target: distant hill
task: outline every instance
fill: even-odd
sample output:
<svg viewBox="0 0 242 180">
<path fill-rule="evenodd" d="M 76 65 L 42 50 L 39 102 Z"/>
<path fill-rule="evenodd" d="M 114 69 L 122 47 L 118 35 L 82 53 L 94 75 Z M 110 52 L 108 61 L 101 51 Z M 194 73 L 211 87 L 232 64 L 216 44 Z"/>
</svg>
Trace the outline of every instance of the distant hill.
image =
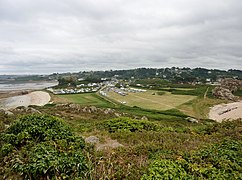
<svg viewBox="0 0 242 180">
<path fill-rule="evenodd" d="M 160 69 L 152 68 L 141 68 L 126 70 L 120 70 L 98 71 L 82 71 L 78 73 L 66 73 L 60 74 L 56 73 L 49 76 L 49 78 L 54 79 L 58 79 L 62 77 L 69 77 L 71 76 L 76 78 L 80 78 L 92 80 L 98 80 L 106 78 L 112 78 L 114 77 L 118 79 L 141 79 L 154 78 L 158 78 L 178 83 L 195 82 L 199 81 L 204 83 L 207 82 L 212 82 L 216 81 L 221 78 L 229 78 L 242 79 L 242 71 L 233 69 L 227 70 L 212 69 L 198 68 L 190 69 L 192 68 L 183 68 L 173 67 L 171 68 L 158 68 Z"/>
</svg>

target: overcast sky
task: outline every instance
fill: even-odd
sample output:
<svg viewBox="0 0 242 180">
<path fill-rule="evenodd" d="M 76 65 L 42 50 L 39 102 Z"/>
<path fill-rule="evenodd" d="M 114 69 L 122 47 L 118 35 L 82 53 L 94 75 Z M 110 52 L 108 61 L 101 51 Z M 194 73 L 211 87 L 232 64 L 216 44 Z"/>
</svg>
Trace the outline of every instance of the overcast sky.
<svg viewBox="0 0 242 180">
<path fill-rule="evenodd" d="M 227 69 L 234 68 L 242 70 L 242 0 L 0 0 L 0 74 L 18 74 L 64 72 L 72 71 L 93 70 L 127 69 L 141 67 L 201 67 Z"/>
</svg>

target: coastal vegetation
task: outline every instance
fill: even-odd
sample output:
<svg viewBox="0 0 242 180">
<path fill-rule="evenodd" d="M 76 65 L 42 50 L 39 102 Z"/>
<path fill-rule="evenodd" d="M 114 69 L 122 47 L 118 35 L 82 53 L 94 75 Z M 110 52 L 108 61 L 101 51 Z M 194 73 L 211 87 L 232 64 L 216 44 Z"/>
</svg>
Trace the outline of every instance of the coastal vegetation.
<svg viewBox="0 0 242 180">
<path fill-rule="evenodd" d="M 1 167 L 6 177 L 7 173 L 11 176 L 20 176 L 26 179 L 72 179 L 82 177 L 88 169 L 83 153 L 83 149 L 85 146 L 84 140 L 80 137 L 75 136 L 63 122 L 63 121 L 55 117 L 44 115 L 31 115 L 27 116 L 24 116 L 14 121 L 8 129 L 2 133 L 0 137 L 1 145 Z"/>
<path fill-rule="evenodd" d="M 228 99 L 218 99 L 213 93 L 214 85 L 212 75 L 222 76 L 227 73 L 231 76 L 240 76 L 240 71 L 222 71 L 199 69 L 194 70 L 174 68 L 159 70 L 141 68 L 137 70 L 97 72 L 85 72 L 73 74 L 57 74 L 49 76 L 50 79 L 59 79 L 59 88 L 68 89 L 69 92 L 75 92 L 75 86 L 84 87 L 90 83 L 100 83 L 97 92 L 70 93 L 56 94 L 50 93 L 51 103 L 41 106 L 18 107 L 13 109 L 0 111 L 0 179 L 143 179 L 241 179 L 242 169 L 242 140 L 242 119 L 226 121 L 219 123 L 209 118 L 208 114 L 211 106 L 218 104 L 232 102 Z M 231 91 L 241 99 L 240 89 L 236 87 L 236 91 Z M 193 79 L 193 74 L 197 74 L 197 78 Z M 186 78 L 180 79 L 178 75 Z M 203 74 L 206 78 L 201 80 Z"/>
<path fill-rule="evenodd" d="M 241 165 L 241 137 L 242 121 L 225 121 L 221 123 L 217 123 L 209 120 L 204 120 L 197 123 L 192 123 L 186 120 L 185 116 L 180 115 L 181 120 L 166 121 L 161 119 L 151 119 L 141 120 L 141 116 L 138 117 L 131 114 L 126 114 L 127 117 L 115 117 L 116 111 L 108 115 L 104 114 L 105 108 L 93 112 L 78 112 L 71 108 L 56 107 L 56 105 L 51 106 L 35 107 L 44 114 L 55 114 L 59 118 L 48 115 L 25 115 L 19 118 L 17 114 L 13 116 L 2 116 L 1 145 L 1 166 L 0 177 L 7 179 L 37 179 L 45 178 L 60 179 L 106 179 L 167 179 L 172 178 L 185 179 L 189 178 L 194 179 L 204 178 L 208 179 L 229 177 L 240 178 L 242 172 Z M 85 143 L 82 137 L 95 136 L 99 138 L 102 145 L 111 140 L 115 140 L 123 145 L 116 148 L 108 148 L 97 150 L 99 144 L 93 144 Z M 7 123 L 11 125 L 6 129 Z"/>
</svg>

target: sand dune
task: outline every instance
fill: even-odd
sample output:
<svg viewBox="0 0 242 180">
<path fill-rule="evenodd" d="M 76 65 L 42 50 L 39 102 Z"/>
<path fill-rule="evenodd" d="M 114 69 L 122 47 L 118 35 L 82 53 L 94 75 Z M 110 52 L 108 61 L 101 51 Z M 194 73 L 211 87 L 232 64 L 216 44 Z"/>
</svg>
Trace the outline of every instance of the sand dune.
<svg viewBox="0 0 242 180">
<path fill-rule="evenodd" d="M 5 109 L 10 109 L 15 108 L 20 106 L 24 106 L 26 107 L 30 105 L 33 105 L 42 106 L 48 103 L 51 99 L 50 95 L 46 92 L 40 91 L 36 91 L 25 95 L 11 97 L 6 99 L 2 100 L 2 108 Z"/>
<path fill-rule="evenodd" d="M 224 120 L 233 119 L 237 119 L 242 118 L 242 101 L 238 101 L 240 102 L 235 102 L 227 104 L 223 104 L 217 105 L 211 108 L 209 115 L 209 118 L 215 120 L 219 122 L 222 122 Z"/>
</svg>

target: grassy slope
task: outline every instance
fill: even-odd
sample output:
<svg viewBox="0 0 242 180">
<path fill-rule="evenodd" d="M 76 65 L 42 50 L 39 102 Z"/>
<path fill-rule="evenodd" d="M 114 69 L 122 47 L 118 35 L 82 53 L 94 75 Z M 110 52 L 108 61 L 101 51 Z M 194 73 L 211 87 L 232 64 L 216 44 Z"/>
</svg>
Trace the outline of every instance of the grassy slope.
<svg viewBox="0 0 242 180">
<path fill-rule="evenodd" d="M 58 114 L 62 114 L 65 121 L 72 126 L 76 133 L 87 137 L 93 135 L 99 137 L 101 142 L 105 142 L 109 139 L 115 139 L 120 143 L 124 145 L 124 148 L 112 149 L 107 149 L 104 151 L 91 151 L 88 155 L 89 159 L 93 164 L 93 169 L 92 173 L 93 179 L 139 179 L 146 171 L 149 164 L 153 162 L 153 160 L 162 158 L 169 159 L 175 159 L 180 158 L 207 145 L 219 142 L 226 138 L 239 139 L 241 136 L 239 132 L 242 126 L 240 121 L 230 125 L 229 123 L 221 125 L 218 125 L 214 122 L 202 121 L 201 123 L 197 124 L 176 120 L 173 117 L 171 121 L 169 121 L 162 119 L 149 119 L 163 128 L 159 131 L 139 131 L 135 132 L 119 131 L 110 134 L 107 130 L 100 128 L 100 123 L 110 118 L 103 115 L 94 113 L 88 114 L 83 113 L 77 114 L 73 112 L 60 109 L 53 109 L 53 112 L 58 112 Z M 128 112 L 153 114 L 155 116 L 161 115 L 155 111 L 144 110 L 137 108 L 130 108 L 124 106 L 123 110 Z M 51 110 L 48 108 L 43 108 L 47 113 Z M 75 114 L 74 119 L 69 117 L 74 115 Z"/>
<path fill-rule="evenodd" d="M 208 118 L 208 115 L 210 108 L 211 107 L 218 104 L 222 103 L 226 103 L 228 101 L 223 100 L 208 98 L 203 98 L 199 97 L 193 100 L 183 104 L 176 108 L 178 109 L 190 116 L 196 117 L 196 118 L 200 119 L 204 119 Z"/>
<path fill-rule="evenodd" d="M 170 159 L 172 160 L 185 157 L 185 155 L 202 148 L 204 146 L 222 141 L 225 139 L 241 139 L 241 122 L 229 123 L 220 125 L 214 122 L 202 121 L 198 124 L 186 122 L 182 117 L 185 115 L 175 110 L 162 111 L 150 110 L 125 106 L 117 106 L 117 110 L 141 116 L 145 115 L 150 118 L 148 119 L 162 127 L 162 129 L 158 131 L 139 131 L 135 132 L 119 131 L 110 134 L 107 130 L 100 128 L 100 123 L 111 118 L 101 113 L 90 113 L 76 112 L 58 107 L 44 106 L 46 107 L 37 107 L 44 113 L 56 115 L 56 114 L 64 119 L 66 123 L 70 125 L 76 134 L 87 137 L 93 135 L 99 137 L 102 143 L 110 139 L 115 139 L 124 146 L 123 148 L 113 149 L 107 149 L 103 151 L 94 151 L 91 147 L 87 146 L 88 161 L 92 162 L 93 166 L 92 175 L 92 179 L 139 179 L 147 171 L 148 165 L 156 159 Z M 94 103 L 101 105 L 105 102 L 109 105 L 112 105 L 102 99 L 95 94 L 85 94 L 80 95 L 70 95 L 71 98 L 65 98 L 69 96 L 60 96 L 69 100 L 78 102 L 84 106 Z M 199 105 L 198 112 L 201 107 L 207 107 L 209 104 L 217 102 L 210 99 L 204 99 L 204 103 L 201 99 L 196 99 L 184 105 L 192 108 L 195 104 Z M 102 101 L 102 103 L 97 103 L 98 101 Z M 83 98 L 87 96 L 89 98 Z"/>
</svg>

